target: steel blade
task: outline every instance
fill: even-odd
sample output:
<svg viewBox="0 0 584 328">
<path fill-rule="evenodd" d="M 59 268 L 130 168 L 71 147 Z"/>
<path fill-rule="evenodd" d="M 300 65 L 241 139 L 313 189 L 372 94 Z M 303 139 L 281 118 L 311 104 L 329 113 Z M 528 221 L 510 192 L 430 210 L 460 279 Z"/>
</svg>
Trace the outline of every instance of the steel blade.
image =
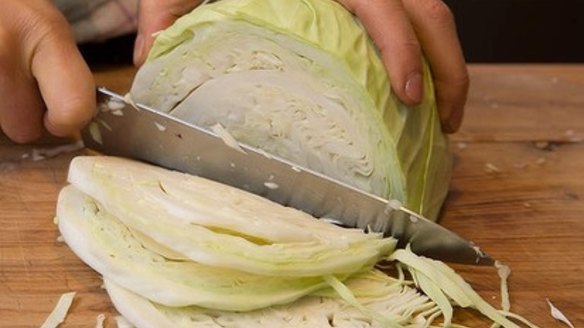
<svg viewBox="0 0 584 328">
<path fill-rule="evenodd" d="M 482 252 L 472 243 L 465 240 L 453 232 L 405 208 L 399 204 L 367 193 L 313 171 L 244 144 L 227 146 L 225 139 L 209 130 L 186 123 L 168 115 L 143 106 L 127 102 L 123 97 L 100 87 L 98 91 L 98 110 L 94 120 L 81 132 L 87 147 L 109 155 L 128 157 L 171 169 L 200 176 L 246 190 L 287 206 L 302 210 L 318 218 L 323 218 L 350 227 L 357 227 L 383 233 L 398 238 L 401 246 L 409 243 L 414 253 L 445 261 L 473 264 L 493 265 L 493 260 Z"/>
</svg>

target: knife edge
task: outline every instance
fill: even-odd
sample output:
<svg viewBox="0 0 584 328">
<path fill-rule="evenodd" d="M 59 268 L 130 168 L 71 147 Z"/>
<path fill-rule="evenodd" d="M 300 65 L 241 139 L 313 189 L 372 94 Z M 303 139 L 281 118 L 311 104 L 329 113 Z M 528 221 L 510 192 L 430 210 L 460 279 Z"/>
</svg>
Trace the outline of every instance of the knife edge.
<svg viewBox="0 0 584 328">
<path fill-rule="evenodd" d="M 229 144 L 220 133 L 181 120 L 143 105 L 134 103 L 130 98 L 119 95 L 101 86 L 98 91 L 98 109 L 93 121 L 81 132 L 87 147 L 106 154 L 133 158 L 167 168 L 200 176 L 246 190 L 274 201 L 306 212 L 318 218 L 324 218 L 347 227 L 356 227 L 370 231 L 383 232 L 385 236 L 392 236 L 398 239 L 398 244 L 401 248 L 408 244 L 415 253 L 444 261 L 470 264 L 493 265 L 495 261 L 484 253 L 474 244 L 465 240 L 453 232 L 404 207 L 398 202 L 367 193 L 348 184 L 243 143 Z"/>
</svg>

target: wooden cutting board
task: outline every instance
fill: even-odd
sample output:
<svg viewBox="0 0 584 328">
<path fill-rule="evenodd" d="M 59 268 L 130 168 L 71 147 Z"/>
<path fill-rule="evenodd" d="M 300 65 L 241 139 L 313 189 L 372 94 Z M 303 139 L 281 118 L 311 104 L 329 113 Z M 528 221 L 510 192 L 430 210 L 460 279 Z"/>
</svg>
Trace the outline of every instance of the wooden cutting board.
<svg viewBox="0 0 584 328">
<path fill-rule="evenodd" d="M 552 318 L 546 301 L 547 297 L 578 327 L 584 327 L 584 179 L 584 65 L 472 65 L 471 70 L 472 83 L 464 128 L 452 137 L 455 156 L 454 176 L 441 223 L 480 246 L 512 269 L 510 284 L 512 310 L 542 327 L 565 327 Z M 93 327 L 98 314 L 107 314 L 106 327 L 115 327 L 114 317 L 117 313 L 100 287 L 101 281 L 97 274 L 86 266 L 62 243 L 57 240 L 59 235 L 53 221 L 57 193 L 64 184 L 69 160 L 84 150 L 34 162 L 31 157 L 32 150 L 55 145 L 62 141 L 46 138 L 36 145 L 15 145 L 0 135 L 0 327 L 38 327 L 50 312 L 61 294 L 70 291 L 78 292 L 64 327 Z M 456 265 L 456 269 L 492 304 L 499 305 L 499 279 L 494 269 Z M 134 72 L 131 67 L 114 67 L 95 72 L 97 82 L 123 93 L 127 91 Z M 465 310 L 456 315 L 458 321 L 472 327 L 489 327 L 488 323 L 471 311 Z"/>
</svg>

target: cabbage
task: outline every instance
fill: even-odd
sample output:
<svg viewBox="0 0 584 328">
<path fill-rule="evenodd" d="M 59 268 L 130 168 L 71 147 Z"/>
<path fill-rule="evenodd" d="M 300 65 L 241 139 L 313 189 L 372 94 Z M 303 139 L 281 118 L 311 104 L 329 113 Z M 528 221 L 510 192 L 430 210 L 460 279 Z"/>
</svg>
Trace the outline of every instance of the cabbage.
<svg viewBox="0 0 584 328">
<path fill-rule="evenodd" d="M 239 141 L 320 172 L 361 189 L 389 199 L 398 199 L 409 208 L 432 219 L 436 218 L 447 191 L 451 167 L 446 138 L 440 130 L 430 72 L 425 66 L 425 96 L 419 108 L 408 108 L 391 93 L 386 72 L 376 50 L 359 22 L 339 4 L 329 0 L 225 0 L 199 7 L 158 35 L 146 63 L 138 72 L 131 91 L 134 100 L 182 119 L 209 128 L 219 123 Z"/>
<path fill-rule="evenodd" d="M 126 159 L 102 156 L 86 156 L 73 159 L 69 172 L 70 185 L 63 188 L 58 199 L 56 221 L 64 241 L 86 263 L 102 275 L 115 307 L 133 323 L 141 327 L 205 327 L 205 321 L 212 327 L 249 327 L 262 326 L 287 327 L 277 321 L 288 321 L 290 327 L 360 327 L 431 327 L 434 320 L 441 316 L 448 325 L 453 318 L 453 306 L 473 308 L 505 328 L 519 328 L 506 317 L 525 322 L 529 327 L 537 327 L 507 311 L 498 311 L 481 298 L 461 277 L 443 263 L 415 255 L 408 249 L 395 249 L 395 239 L 356 229 L 341 228 L 247 192 L 197 177 Z M 398 262 L 398 279 L 391 278 L 373 267 L 382 259 Z M 414 281 L 405 281 L 401 265 L 409 271 Z"/>
</svg>

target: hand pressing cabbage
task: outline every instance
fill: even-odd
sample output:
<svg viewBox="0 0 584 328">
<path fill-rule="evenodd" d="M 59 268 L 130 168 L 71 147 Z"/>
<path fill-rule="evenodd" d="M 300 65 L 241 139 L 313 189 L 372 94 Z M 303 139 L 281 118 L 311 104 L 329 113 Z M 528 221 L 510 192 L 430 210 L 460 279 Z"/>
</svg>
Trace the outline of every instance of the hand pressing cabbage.
<svg viewBox="0 0 584 328">
<path fill-rule="evenodd" d="M 264 150 L 382 197 L 400 199 L 407 207 L 435 220 L 447 192 L 451 167 L 446 138 L 440 130 L 430 72 L 425 70 L 425 97 L 421 105 L 411 108 L 401 103 L 391 92 L 386 72 L 375 48 L 358 21 L 340 5 L 330 0 L 222 0 L 196 9 L 159 34 L 146 64 L 139 70 L 131 92 L 134 100 L 192 123 L 208 127 L 220 123 L 239 141 Z"/>
</svg>

